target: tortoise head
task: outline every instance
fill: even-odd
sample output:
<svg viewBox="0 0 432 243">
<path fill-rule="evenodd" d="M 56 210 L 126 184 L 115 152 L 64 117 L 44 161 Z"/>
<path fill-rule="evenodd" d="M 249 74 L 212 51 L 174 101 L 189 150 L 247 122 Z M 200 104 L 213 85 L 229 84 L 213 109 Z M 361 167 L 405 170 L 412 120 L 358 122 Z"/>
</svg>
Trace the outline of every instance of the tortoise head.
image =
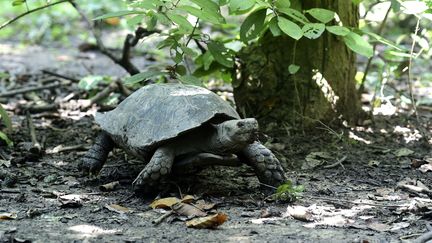
<svg viewBox="0 0 432 243">
<path fill-rule="evenodd" d="M 253 118 L 245 118 L 247 119 L 229 120 L 221 123 L 215 126 L 217 130 L 217 143 L 220 144 L 222 150 L 231 150 L 235 151 L 242 148 L 256 140 L 258 131 L 258 122 Z"/>
</svg>

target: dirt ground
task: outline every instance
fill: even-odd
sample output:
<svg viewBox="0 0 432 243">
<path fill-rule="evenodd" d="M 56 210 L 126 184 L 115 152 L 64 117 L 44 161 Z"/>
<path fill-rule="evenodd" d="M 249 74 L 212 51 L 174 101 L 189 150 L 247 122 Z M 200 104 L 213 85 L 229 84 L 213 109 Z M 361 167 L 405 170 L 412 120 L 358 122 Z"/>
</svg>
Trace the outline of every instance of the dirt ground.
<svg viewBox="0 0 432 243">
<path fill-rule="evenodd" d="M 192 177 L 175 178 L 179 188 L 169 192 L 171 196 L 193 195 L 196 203 L 201 202 L 212 207 L 210 212 L 220 212 L 228 215 L 228 220 L 215 229 L 195 229 L 186 226 L 184 217 L 160 209 L 154 210 L 148 205 L 155 199 L 133 195 L 130 184 L 137 167 L 141 168 L 134 159 L 117 150 L 110 154 L 107 164 L 96 179 L 85 178 L 77 169 L 77 164 L 99 131 L 92 118 L 96 110 L 110 107 L 89 104 L 86 93 L 77 87 L 77 83 L 42 71 L 46 70 L 77 79 L 90 74 L 101 74 L 121 77 L 126 73 L 99 53 L 81 53 L 77 50 L 36 47 L 21 48 L 9 43 L 0 43 L 0 72 L 9 72 L 10 78 L 0 78 L 0 100 L 12 118 L 13 129 L 9 135 L 14 143 L 13 148 L 0 144 L 0 178 L 2 182 L 0 197 L 0 242 L 402 242 L 411 242 L 432 229 L 428 224 L 432 219 L 431 184 L 432 180 L 431 119 L 432 115 L 430 106 L 419 109 L 419 121 L 406 110 L 398 109 L 396 114 L 391 116 L 378 115 L 367 125 L 354 128 L 341 128 L 333 130 L 323 125 L 305 135 L 292 133 L 276 137 L 268 144 L 282 161 L 288 176 L 295 184 L 304 186 L 305 190 L 298 200 L 290 203 L 273 200 L 260 192 L 258 182 L 249 168 L 210 168 Z M 43 85 L 42 90 L 5 96 L 5 92 Z M 114 190 L 101 190 L 99 186 L 114 181 L 120 182 Z M 135 59 L 141 66 L 145 60 Z"/>
</svg>

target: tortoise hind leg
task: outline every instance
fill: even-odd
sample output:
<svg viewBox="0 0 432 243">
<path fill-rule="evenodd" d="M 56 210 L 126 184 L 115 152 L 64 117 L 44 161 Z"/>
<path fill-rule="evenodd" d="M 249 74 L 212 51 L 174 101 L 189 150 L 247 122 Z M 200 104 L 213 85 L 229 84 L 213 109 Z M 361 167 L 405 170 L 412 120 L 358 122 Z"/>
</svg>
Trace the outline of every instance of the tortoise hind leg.
<svg viewBox="0 0 432 243">
<path fill-rule="evenodd" d="M 158 182 L 169 174 L 171 170 L 175 155 L 174 151 L 171 149 L 166 147 L 162 147 L 157 149 L 149 162 L 145 167 L 139 174 L 132 184 L 134 191 L 146 193 L 147 192 L 153 191 L 158 189 Z"/>
<path fill-rule="evenodd" d="M 114 145 L 112 140 L 109 135 L 102 131 L 95 140 L 94 144 L 83 157 L 78 167 L 82 171 L 86 174 L 97 174 L 102 168 L 107 158 L 109 153 L 113 149 Z"/>
<path fill-rule="evenodd" d="M 285 173 L 279 161 L 271 151 L 259 142 L 257 141 L 247 146 L 238 156 L 242 159 L 246 161 L 244 162 L 253 168 L 260 182 L 266 185 L 276 187 L 285 182 L 286 178 Z"/>
</svg>

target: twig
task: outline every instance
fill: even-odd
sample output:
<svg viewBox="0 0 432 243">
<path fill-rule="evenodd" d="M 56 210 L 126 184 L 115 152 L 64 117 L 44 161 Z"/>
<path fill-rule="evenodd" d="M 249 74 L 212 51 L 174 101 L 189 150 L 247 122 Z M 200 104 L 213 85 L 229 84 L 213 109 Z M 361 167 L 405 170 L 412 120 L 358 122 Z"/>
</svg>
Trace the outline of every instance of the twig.
<svg viewBox="0 0 432 243">
<path fill-rule="evenodd" d="M 413 243 L 425 243 L 432 239 L 432 231 L 429 231 L 425 233 L 416 239 L 415 240 Z"/>
<path fill-rule="evenodd" d="M 6 193 L 15 194 L 15 193 L 17 194 L 21 193 L 21 191 L 16 189 L 0 189 L 1 194 L 2 193 Z"/>
<path fill-rule="evenodd" d="M 99 102 L 110 95 L 111 93 L 117 89 L 118 89 L 118 86 L 116 82 L 113 82 L 111 83 L 101 91 L 99 92 L 94 96 L 90 98 L 88 103 L 83 106 L 83 108 L 87 108 L 94 104 Z"/>
<path fill-rule="evenodd" d="M 34 154 L 39 154 L 41 150 L 41 146 L 36 137 L 36 133 L 34 124 L 31 116 L 29 112 L 28 113 L 27 111 L 26 116 L 28 122 L 28 126 L 32 143 L 32 147 L 30 148 L 30 152 Z"/>
<path fill-rule="evenodd" d="M 0 26 L 0 30 L 11 24 L 21 18 L 27 15 L 40 10 L 56 5 L 61 3 L 73 1 L 71 0 L 60 0 L 60 1 L 48 4 L 31 10 L 29 10 L 26 12 L 17 16 L 14 18 L 7 21 Z"/>
<path fill-rule="evenodd" d="M 341 203 L 341 202 L 353 204 L 360 205 L 364 205 L 382 207 L 389 207 L 393 208 L 404 207 L 405 205 L 383 204 L 369 203 L 361 202 L 357 202 L 341 199 L 337 199 L 331 198 L 321 197 L 306 195 L 302 195 L 302 197 L 306 197 L 316 199 L 332 202 L 334 202 Z"/>
<path fill-rule="evenodd" d="M 13 90 L 8 91 L 1 93 L 0 92 L 0 97 L 7 97 L 14 96 L 14 95 L 26 93 L 36 91 L 48 89 L 51 89 L 59 87 L 69 83 L 55 83 L 51 84 L 41 86 L 31 87 L 30 87 Z"/>
<path fill-rule="evenodd" d="M 172 210 L 170 211 L 169 211 L 165 213 L 156 219 L 151 222 L 155 225 L 158 225 L 160 223 L 165 219 L 174 213 L 174 211 Z"/>
<path fill-rule="evenodd" d="M 361 83 L 357 92 L 360 96 L 362 94 L 364 90 L 364 86 L 366 78 L 370 68 L 372 60 L 373 60 L 374 56 L 373 56 L 369 58 L 366 66 L 365 69 L 363 77 L 361 81 Z M 392 6 L 389 6 L 384 18 L 381 23 L 377 34 L 381 36 L 382 34 L 388 18 L 388 16 L 391 10 Z M 373 46 L 373 52 L 374 54 L 377 46 L 377 43 L 376 42 Z"/>
<path fill-rule="evenodd" d="M 100 52 L 108 57 L 117 64 L 124 68 L 129 74 L 133 75 L 139 73 L 140 71 L 135 65 L 130 62 L 130 51 L 131 47 L 133 47 L 137 44 L 139 40 L 154 33 L 158 33 L 160 31 L 149 31 L 141 27 L 138 27 L 135 32 L 136 35 L 128 34 L 125 39 L 121 58 L 117 57 L 106 48 L 101 39 L 100 34 L 78 5 L 74 2 L 70 0 L 70 4 L 75 8 L 87 25 L 96 40 L 96 43 Z"/>
<path fill-rule="evenodd" d="M 27 105 L 22 107 L 22 108 L 24 111 L 28 111 L 33 114 L 36 113 L 40 113 L 48 111 L 53 111 L 57 110 L 58 106 L 58 104 L 54 103 L 53 104 L 49 104 L 31 105 Z"/>
<path fill-rule="evenodd" d="M 63 152 L 65 152 L 77 150 L 87 150 L 88 148 L 89 147 L 83 144 L 77 144 L 79 145 L 75 145 L 67 146 L 59 145 L 55 147 L 52 149 L 47 149 L 46 153 L 49 154 L 53 154 Z"/>
<path fill-rule="evenodd" d="M 49 75 L 57 77 L 64 79 L 69 80 L 73 82 L 79 82 L 79 80 L 71 77 L 65 76 L 61 74 L 56 73 L 48 70 L 43 69 L 42 72 Z"/>
<path fill-rule="evenodd" d="M 411 103 L 413 107 L 414 112 L 417 124 L 417 128 L 418 127 L 423 139 L 425 145 L 429 145 L 428 140 L 430 139 L 429 138 L 426 132 L 423 128 L 420 121 L 419 115 L 418 115 L 416 102 L 414 97 L 412 81 L 412 61 L 414 50 L 416 43 L 416 38 L 413 38 L 413 41 L 411 47 L 409 60 L 408 69 L 408 81 L 407 79 L 408 84 Z M 419 31 L 420 19 L 417 19 L 417 22 L 415 27 L 414 36 L 417 36 Z"/>
<path fill-rule="evenodd" d="M 344 169 L 345 169 L 344 165 L 341 163 L 344 162 L 346 160 L 347 156 L 343 156 L 341 159 L 334 163 L 329 165 L 323 166 L 323 168 L 327 169 L 337 167 L 339 165 Z"/>
</svg>

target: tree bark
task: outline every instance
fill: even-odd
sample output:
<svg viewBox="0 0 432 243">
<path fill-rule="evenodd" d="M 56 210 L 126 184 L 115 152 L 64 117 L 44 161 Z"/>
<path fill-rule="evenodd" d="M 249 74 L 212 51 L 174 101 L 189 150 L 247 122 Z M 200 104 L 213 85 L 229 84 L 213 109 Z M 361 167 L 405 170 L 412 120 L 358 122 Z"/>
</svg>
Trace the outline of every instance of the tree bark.
<svg viewBox="0 0 432 243">
<path fill-rule="evenodd" d="M 249 46 L 241 51 L 238 57 L 238 66 L 233 79 L 234 95 L 238 110 L 243 115 L 247 117 L 256 117 L 262 126 L 272 129 L 288 124 L 292 126 L 300 125 L 306 129 L 318 121 L 327 122 L 343 119 L 351 123 L 356 123 L 362 114 L 359 100 L 355 91 L 355 54 L 346 47 L 341 37 L 324 32 L 320 39 L 310 40 L 304 37 L 298 41 L 285 36 L 274 37 L 268 32 L 260 42 Z M 358 21 L 358 8 L 349 1 L 327 0 L 310 0 L 301 2 L 302 9 L 308 9 L 316 7 L 328 9 L 336 12 L 345 26 L 357 27 Z M 300 70 L 293 75 L 288 72 L 288 67 L 291 63 L 300 66 Z M 317 78 L 321 73 L 324 79 Z"/>
</svg>

